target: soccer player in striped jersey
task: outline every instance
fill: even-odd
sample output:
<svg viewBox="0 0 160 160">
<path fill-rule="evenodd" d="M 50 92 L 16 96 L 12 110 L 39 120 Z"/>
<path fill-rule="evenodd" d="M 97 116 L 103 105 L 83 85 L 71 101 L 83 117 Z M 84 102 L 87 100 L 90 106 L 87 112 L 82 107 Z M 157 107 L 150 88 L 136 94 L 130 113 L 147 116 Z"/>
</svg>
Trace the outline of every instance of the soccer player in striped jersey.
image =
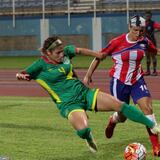
<svg viewBox="0 0 160 160">
<path fill-rule="evenodd" d="M 156 30 L 159 31 L 160 31 L 160 23 L 159 23 L 156 21 L 152 20 L 152 15 L 151 11 L 146 11 L 146 28 L 145 33 L 146 37 L 148 37 L 156 47 L 157 45 L 155 35 L 154 35 Z M 157 59 L 156 55 L 149 52 L 146 52 L 146 59 L 147 71 L 145 73 L 146 77 L 147 76 L 151 74 L 152 76 L 156 76 L 158 75 L 157 68 Z M 153 67 L 153 73 L 151 73 L 150 69 L 151 63 L 152 61 Z"/>
<path fill-rule="evenodd" d="M 29 66 L 23 71 L 16 74 L 17 79 L 22 80 L 29 80 L 33 79 L 45 89 L 51 97 L 57 106 L 61 115 L 68 120 L 76 131 L 77 135 L 81 138 L 86 140 L 87 145 L 92 152 L 96 152 L 97 148 L 96 144 L 91 133 L 91 130 L 88 124 L 88 119 L 86 111 L 118 111 L 124 114 L 128 118 L 132 120 L 143 124 L 149 127 L 153 133 L 160 133 L 160 127 L 156 123 L 145 117 L 143 113 L 125 103 L 118 100 L 114 97 L 106 93 L 99 91 L 99 89 L 91 89 L 86 86 L 75 76 L 71 60 L 74 57 L 78 54 L 83 54 L 97 57 L 98 58 L 103 58 L 103 54 L 96 52 L 83 48 L 77 48 L 71 45 L 64 47 L 62 42 L 59 38 L 54 36 L 46 39 L 41 50 L 43 56 Z"/>
<path fill-rule="evenodd" d="M 123 34 L 118 37 L 113 39 L 109 43 L 101 52 L 107 56 L 111 56 L 114 64 L 109 73 L 111 77 L 110 86 L 110 90 L 112 95 L 120 100 L 125 102 L 129 104 L 131 96 L 134 102 L 134 103 L 139 105 L 140 108 L 146 116 L 156 123 L 155 117 L 153 113 L 151 96 L 143 77 L 143 72 L 141 64 L 142 59 L 145 55 L 146 50 L 153 54 L 157 54 L 157 50 L 151 41 L 146 37 L 144 37 L 145 25 L 145 20 L 143 17 L 136 15 L 130 19 L 129 27 L 129 31 L 127 34 Z M 118 122 L 123 122 L 127 119 L 123 114 L 119 112 L 115 112 L 110 118 L 109 123 L 106 128 L 105 132 L 107 138 L 111 138 L 115 127 Z M 147 128 L 148 133 L 152 144 L 153 152 L 155 156 L 160 156 L 160 146 L 157 134 L 151 133 L 149 128 Z M 88 85 L 90 83 L 92 74 L 99 64 L 101 60 L 95 58 L 92 62 L 88 71 L 84 79 L 84 83 Z"/>
</svg>

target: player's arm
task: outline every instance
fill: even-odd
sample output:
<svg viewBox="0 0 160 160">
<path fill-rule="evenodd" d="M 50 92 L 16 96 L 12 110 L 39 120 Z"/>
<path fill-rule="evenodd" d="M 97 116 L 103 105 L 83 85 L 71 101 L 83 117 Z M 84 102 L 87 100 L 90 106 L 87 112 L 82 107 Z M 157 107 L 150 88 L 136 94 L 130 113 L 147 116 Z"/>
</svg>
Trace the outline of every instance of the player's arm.
<svg viewBox="0 0 160 160">
<path fill-rule="evenodd" d="M 154 29 L 158 29 L 156 30 L 160 31 L 160 23 L 159 23 L 155 21 L 154 23 L 154 27 L 153 25 Z"/>
<path fill-rule="evenodd" d="M 25 80 L 30 81 L 32 79 L 36 79 L 37 75 L 38 75 L 42 68 L 41 62 L 42 63 L 41 59 L 38 60 L 34 62 L 34 63 L 29 66 L 24 70 L 16 74 L 16 78 L 19 80 Z"/>
<path fill-rule="evenodd" d="M 92 82 L 92 79 L 91 78 L 94 72 L 100 63 L 101 60 L 98 58 L 94 58 L 90 65 L 88 70 L 83 80 L 84 84 L 89 85 L 90 82 Z"/>
<path fill-rule="evenodd" d="M 96 52 L 92 50 L 84 48 L 76 48 L 78 54 L 83 54 L 84 55 L 91 56 L 95 57 L 99 59 L 103 59 L 107 56 L 106 55 L 100 52 Z"/>
<path fill-rule="evenodd" d="M 64 55 L 69 57 L 71 59 L 77 55 L 79 54 L 91 56 L 101 59 L 104 59 L 105 57 L 105 55 L 103 53 L 97 52 L 94 51 L 89 49 L 83 48 L 79 48 L 72 45 L 67 45 L 69 46 L 65 46 L 64 49 Z"/>
<path fill-rule="evenodd" d="M 89 85 L 90 82 L 92 82 L 92 79 L 91 78 L 94 72 L 99 65 L 101 61 L 101 59 L 97 58 L 94 58 L 90 65 L 90 66 L 83 80 L 84 84 Z M 107 46 L 100 51 L 102 52 L 100 52 L 103 56 L 103 58 L 102 59 L 106 58 L 106 56 L 111 55 L 112 52 L 115 47 L 117 42 L 113 39 L 114 40 L 111 40 Z"/>
<path fill-rule="evenodd" d="M 160 55 L 160 48 L 157 48 L 157 55 Z"/>
</svg>

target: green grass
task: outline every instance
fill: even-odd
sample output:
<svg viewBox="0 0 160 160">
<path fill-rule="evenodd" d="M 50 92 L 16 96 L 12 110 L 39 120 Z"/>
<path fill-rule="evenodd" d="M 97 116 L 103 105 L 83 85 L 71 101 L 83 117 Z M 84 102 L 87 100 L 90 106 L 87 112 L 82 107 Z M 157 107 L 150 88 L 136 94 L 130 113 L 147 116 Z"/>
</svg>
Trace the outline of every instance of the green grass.
<svg viewBox="0 0 160 160">
<path fill-rule="evenodd" d="M 33 57 L 18 57 L 12 56 L 10 57 L 0 57 L 1 61 L 0 65 L 0 69 L 23 69 L 29 65 L 34 61 L 40 57 L 31 56 Z M 73 64 L 75 68 L 88 68 L 93 59 L 93 57 L 85 56 L 78 56 L 74 58 L 73 59 Z M 100 66 L 100 68 L 104 68 L 107 66 L 105 65 L 110 66 L 113 64 L 112 63 L 110 56 L 107 61 L 108 62 L 104 61 L 103 61 Z"/>
<path fill-rule="evenodd" d="M 0 155 L 8 156 L 13 160 L 81 160 L 123 160 L 123 152 L 126 145 L 132 142 L 139 142 L 143 144 L 147 149 L 148 157 L 147 155 L 147 160 L 153 159 L 151 152 L 151 148 L 147 133 L 145 131 L 145 127 L 140 124 L 135 123 L 128 120 L 125 124 L 119 124 L 116 128 L 113 138 L 109 140 L 105 138 L 104 133 L 104 128 L 110 113 L 89 113 L 89 119 L 90 125 L 93 130 L 94 136 L 97 142 L 99 151 L 95 154 L 90 153 L 87 148 L 84 141 L 77 136 L 72 128 L 66 119 L 62 118 L 59 114 L 58 110 L 49 98 L 9 97 L 0 97 Z M 160 111 L 159 109 L 160 101 L 154 101 L 156 116 L 160 122 Z"/>
<path fill-rule="evenodd" d="M 17 57 L 13 56 L 11 57 L 0 57 L 1 62 L 0 65 L 0 69 L 23 69 L 29 65 L 35 60 L 39 57 Z M 93 59 L 93 57 L 78 55 L 80 56 L 78 56 L 74 58 L 73 59 L 73 64 L 75 68 L 88 68 Z M 101 62 L 99 68 L 108 69 L 113 65 L 111 58 L 112 57 L 107 57 L 106 59 Z M 160 68 L 160 56 L 157 56 L 158 60 L 158 68 Z M 146 67 L 145 62 L 146 64 L 145 58 L 142 63 L 144 70 Z"/>
<path fill-rule="evenodd" d="M 0 69 L 23 69 L 29 65 L 35 60 L 39 57 L 32 56 L 24 57 L 8 56 L 10 57 L 6 56 L 8 57 L 0 57 L 1 62 L 0 65 Z"/>
</svg>

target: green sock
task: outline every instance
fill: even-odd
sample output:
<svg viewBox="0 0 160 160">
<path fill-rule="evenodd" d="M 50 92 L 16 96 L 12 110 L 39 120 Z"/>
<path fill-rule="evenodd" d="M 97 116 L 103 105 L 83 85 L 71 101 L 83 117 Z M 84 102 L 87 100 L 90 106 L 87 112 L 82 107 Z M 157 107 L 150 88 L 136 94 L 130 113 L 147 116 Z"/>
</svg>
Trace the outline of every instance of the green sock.
<svg viewBox="0 0 160 160">
<path fill-rule="evenodd" d="M 92 140 L 91 131 L 91 129 L 89 128 L 83 128 L 85 129 L 77 130 L 77 132 L 76 132 L 79 137 L 83 139 Z"/>
<path fill-rule="evenodd" d="M 154 122 L 149 119 L 140 111 L 135 107 L 127 104 L 125 103 L 124 102 L 121 108 L 121 111 L 123 114 L 124 115 L 129 119 L 136 122 L 143 124 L 150 128 L 153 128 L 155 124 Z"/>
</svg>

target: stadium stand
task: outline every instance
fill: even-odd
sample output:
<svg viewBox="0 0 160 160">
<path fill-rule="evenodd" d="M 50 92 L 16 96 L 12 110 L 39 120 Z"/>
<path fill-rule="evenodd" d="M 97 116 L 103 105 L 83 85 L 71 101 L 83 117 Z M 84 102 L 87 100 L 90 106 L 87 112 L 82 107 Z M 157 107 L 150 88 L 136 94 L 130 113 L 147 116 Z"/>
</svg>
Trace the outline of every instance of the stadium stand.
<svg viewBox="0 0 160 160">
<path fill-rule="evenodd" d="M 131 11 L 137 11 L 152 10 L 159 10 L 160 8 L 160 1 L 158 0 L 129 0 L 129 6 Z M 101 3 L 102 3 L 103 9 L 109 10 L 112 11 L 126 11 L 126 0 L 102 0 Z"/>
<path fill-rule="evenodd" d="M 96 12 L 100 12 L 111 11 L 109 12 L 116 11 L 126 11 L 126 0 L 96 0 L 96 8 L 94 5 L 94 0 L 70 0 L 70 10 L 69 8 L 70 13 L 75 13 L 92 12 L 96 10 Z M 15 0 L 15 14 L 26 14 L 30 13 L 31 14 L 38 14 L 42 13 L 42 0 Z M 129 0 L 130 11 L 131 10 L 137 11 L 152 10 L 159 10 L 160 8 L 160 0 Z M 61 13 L 65 14 L 68 13 L 68 0 L 45 0 L 45 13 L 48 14 L 57 14 Z M 12 9 L 13 1 L 11 0 L 0 0 L 0 15 L 12 15 L 13 13 Z"/>
<path fill-rule="evenodd" d="M 0 0 L 0 24 L 1 28 L 0 33 L 0 56 L 6 55 L 23 56 L 38 55 L 39 53 L 37 49 L 40 47 L 43 40 L 46 36 L 56 34 L 60 36 L 69 44 L 73 44 L 87 48 L 91 48 L 97 50 L 102 46 L 105 46 L 108 41 L 118 35 L 122 33 L 127 31 L 127 27 L 126 6 L 126 0 L 71 0 L 69 5 L 67 0 Z M 129 7 L 130 15 L 134 13 L 140 11 L 143 15 L 145 10 L 149 9 L 154 11 L 155 19 L 159 19 L 160 0 L 129 0 Z M 159 34 L 156 34 L 157 38 L 158 46 L 160 46 L 160 40 Z M 98 37 L 101 43 L 96 46 Z M 13 1 L 15 2 L 15 11 L 13 7 Z M 45 2 L 45 8 L 43 8 L 43 1 Z M 93 17 L 93 15 L 96 15 L 98 18 Z M 97 33 L 101 36 L 96 37 Z M 99 14 L 93 14 L 96 12 Z M 94 25 L 96 23 L 99 25 Z M 68 5 L 70 6 L 68 9 Z"/>
</svg>

